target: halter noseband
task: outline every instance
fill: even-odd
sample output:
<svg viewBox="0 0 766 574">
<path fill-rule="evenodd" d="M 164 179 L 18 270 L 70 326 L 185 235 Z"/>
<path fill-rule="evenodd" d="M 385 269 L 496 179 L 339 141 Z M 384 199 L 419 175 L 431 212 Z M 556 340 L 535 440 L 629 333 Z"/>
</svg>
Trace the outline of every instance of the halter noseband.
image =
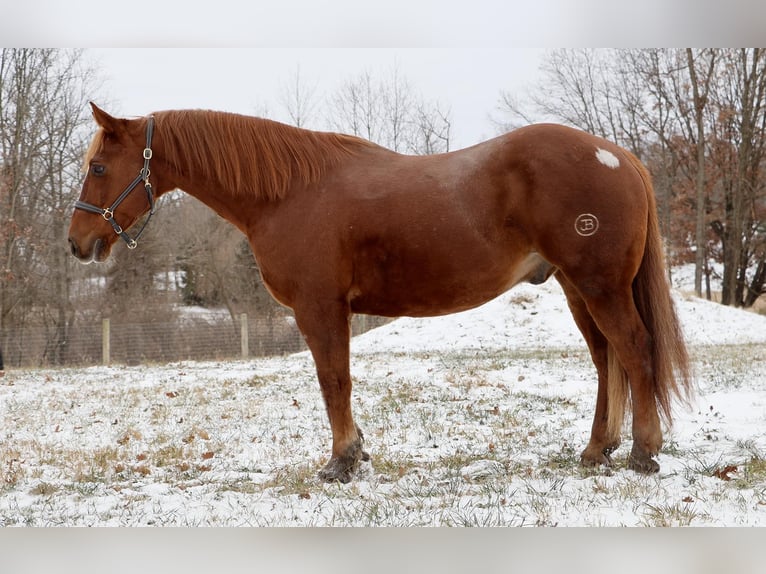
<svg viewBox="0 0 766 574">
<path fill-rule="evenodd" d="M 101 208 L 83 201 L 76 200 L 74 208 L 101 215 L 104 219 L 110 223 L 115 233 L 125 241 L 129 249 L 135 249 L 139 238 L 143 232 L 155 211 L 155 202 L 151 184 L 149 180 L 150 172 L 149 165 L 152 154 L 151 144 L 154 126 L 154 117 L 149 115 L 146 131 L 146 146 L 143 152 L 144 164 L 138 175 L 108 208 Z M 149 216 L 135 237 L 131 238 L 114 219 L 114 211 L 143 180 L 145 190 L 150 207 Z"/>
</svg>

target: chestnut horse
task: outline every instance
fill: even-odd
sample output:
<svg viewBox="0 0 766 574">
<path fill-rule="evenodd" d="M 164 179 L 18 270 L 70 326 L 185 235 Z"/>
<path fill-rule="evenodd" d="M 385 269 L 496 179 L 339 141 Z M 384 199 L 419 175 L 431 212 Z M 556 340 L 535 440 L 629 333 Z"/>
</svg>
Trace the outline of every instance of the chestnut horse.
<svg viewBox="0 0 766 574">
<path fill-rule="evenodd" d="M 479 306 L 522 281 L 541 282 L 553 274 L 563 287 L 572 314 L 586 341 L 599 378 L 591 437 L 580 458 L 584 465 L 611 465 L 629 402 L 632 409 L 632 448 L 626 465 L 642 474 L 660 470 L 655 458 L 662 444 L 661 416 L 670 423 L 672 401 L 690 393 L 688 357 L 667 282 L 653 191 L 647 170 L 631 153 L 599 137 L 559 125 L 532 125 L 458 152 L 423 157 L 403 156 L 357 137 L 305 130 L 254 117 L 202 110 L 166 111 L 135 119 L 118 119 L 92 105 L 98 129 L 86 157 L 87 175 L 71 221 L 69 240 L 72 253 L 83 262 L 104 261 L 120 236 L 133 248 L 137 240 L 125 231 L 153 208 L 155 198 L 178 188 L 199 199 L 241 230 L 249 240 L 265 284 L 274 298 L 292 310 L 313 356 L 332 431 L 332 454 L 319 476 L 328 481 L 349 482 L 360 460 L 367 460 L 362 433 L 352 417 L 349 354 L 351 313 L 424 317 L 452 313 Z"/>
</svg>

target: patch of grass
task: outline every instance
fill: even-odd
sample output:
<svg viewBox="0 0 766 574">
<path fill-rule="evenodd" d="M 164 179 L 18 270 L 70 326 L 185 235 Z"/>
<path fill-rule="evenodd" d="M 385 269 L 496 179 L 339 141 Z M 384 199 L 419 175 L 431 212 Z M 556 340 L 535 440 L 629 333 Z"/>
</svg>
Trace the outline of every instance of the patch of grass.
<svg viewBox="0 0 766 574">
<path fill-rule="evenodd" d="M 46 482 L 40 482 L 31 489 L 30 488 L 29 494 L 33 495 L 42 496 L 50 496 L 54 494 L 60 490 L 60 487 L 51 484 Z"/>
<path fill-rule="evenodd" d="M 693 353 L 694 360 L 704 366 L 708 383 L 714 388 L 729 390 L 745 387 L 752 376 L 753 365 L 766 360 L 766 352 L 763 345 L 751 344 L 749 345 L 724 345 L 697 347 Z"/>
<path fill-rule="evenodd" d="M 262 489 L 275 488 L 279 496 L 292 495 L 305 496 L 317 490 L 319 483 L 318 475 L 319 465 L 309 464 L 298 464 L 283 467 L 277 471 L 272 479 L 263 483 Z"/>
<path fill-rule="evenodd" d="M 698 481 L 699 477 L 708 477 L 713 476 L 716 471 L 723 466 L 722 461 L 722 455 L 719 455 L 714 461 L 706 460 L 702 452 L 698 450 L 689 450 L 684 456 L 684 464 L 683 475 L 689 484 L 694 484 Z"/>
<path fill-rule="evenodd" d="M 508 305 L 513 305 L 526 307 L 526 306 L 535 304 L 539 296 L 527 293 L 514 292 L 508 301 Z"/>
<path fill-rule="evenodd" d="M 0 488 L 5 489 L 13 489 L 25 476 L 25 471 L 21 458 L 21 454 L 18 450 L 10 448 L 0 449 Z"/>
<path fill-rule="evenodd" d="M 138 441 L 142 439 L 142 433 L 138 430 L 132 427 L 129 427 L 118 437 L 117 442 L 119 445 L 124 446 L 133 441 Z"/>
<path fill-rule="evenodd" d="M 694 503 L 680 502 L 669 504 L 647 504 L 645 513 L 643 517 L 642 522 L 647 526 L 663 527 L 686 526 L 691 526 L 695 520 L 701 520 L 710 518 L 707 514 L 696 510 Z"/>
<path fill-rule="evenodd" d="M 554 409 L 554 401 L 551 397 L 547 397 L 530 391 L 521 390 L 513 393 L 512 399 L 521 411 L 531 416 L 533 412 L 552 412 Z"/>
<path fill-rule="evenodd" d="M 766 459 L 758 457 L 753 457 L 747 462 L 738 467 L 737 476 L 733 482 L 734 486 L 740 489 L 755 488 L 760 487 L 766 491 Z"/>
<path fill-rule="evenodd" d="M 411 456 L 403 454 L 387 453 L 376 453 L 372 458 L 372 465 L 373 469 L 376 473 L 381 475 L 388 481 L 394 481 L 402 477 L 420 466 Z"/>
<path fill-rule="evenodd" d="M 731 365 L 717 364 L 711 368 L 709 377 L 711 382 L 715 387 L 730 390 L 738 389 L 742 387 L 748 375 L 745 373 L 737 370 Z"/>
<path fill-rule="evenodd" d="M 55 448 L 49 444 L 34 440 L 29 444 L 29 448 L 36 460 L 38 466 L 56 466 L 61 459 L 62 448 Z"/>
<path fill-rule="evenodd" d="M 256 374 L 251 377 L 244 382 L 244 387 L 255 388 L 261 388 L 271 386 L 274 382 L 274 376 L 267 376 Z M 237 381 L 234 381 L 235 386 L 239 386 L 242 384 Z"/>
<path fill-rule="evenodd" d="M 186 450 L 183 446 L 168 444 L 156 450 L 152 455 L 152 461 L 155 466 L 160 467 L 178 467 L 188 461 L 188 458 Z"/>
<path fill-rule="evenodd" d="M 449 454 L 445 454 L 439 457 L 432 465 L 436 467 L 442 467 L 453 472 L 459 472 L 462 468 L 480 460 L 485 460 L 493 458 L 489 453 L 484 452 L 480 453 L 473 453 L 460 451 Z"/>
<path fill-rule="evenodd" d="M 264 489 L 263 485 L 247 480 L 238 478 L 235 479 L 218 483 L 217 488 L 218 492 L 233 492 L 243 494 L 255 494 L 260 492 Z M 302 491 L 304 495 L 309 491 Z"/>
<path fill-rule="evenodd" d="M 633 473 L 633 471 L 627 471 L 632 474 L 623 475 L 623 480 L 614 481 L 613 495 L 616 499 L 633 502 L 635 512 L 638 513 L 643 505 L 644 501 L 654 499 L 656 495 L 655 483 L 653 479 Z"/>
<path fill-rule="evenodd" d="M 102 482 L 109 479 L 114 474 L 115 470 L 121 459 L 121 450 L 112 446 L 102 446 L 89 451 L 75 450 L 62 452 L 57 464 L 68 468 L 71 480 L 78 483 L 87 483 Z"/>
<path fill-rule="evenodd" d="M 422 390 L 414 385 L 406 379 L 398 379 L 390 384 L 385 395 L 379 403 L 379 407 L 384 411 L 393 411 L 399 413 L 408 406 L 422 399 Z"/>
<path fill-rule="evenodd" d="M 550 452 L 547 456 L 542 458 L 541 463 L 541 467 L 556 472 L 562 471 L 568 474 L 579 474 L 583 469 L 580 463 L 580 452 L 571 445 L 565 442 L 559 450 Z"/>
<path fill-rule="evenodd" d="M 360 527 L 366 527 L 388 525 L 400 527 L 413 526 L 428 526 L 427 522 L 422 522 L 422 505 L 417 507 L 418 512 L 413 511 L 417 508 L 412 505 L 413 499 L 403 500 L 399 497 L 381 495 L 369 496 L 359 497 L 355 505 L 341 505 L 333 507 L 333 512 L 328 522 L 329 525 L 344 525 L 353 524 Z M 415 503 L 420 505 L 421 501 Z"/>
<path fill-rule="evenodd" d="M 686 451 L 683 450 L 680 445 L 675 439 L 669 438 L 662 447 L 661 452 L 666 455 L 671 456 L 678 458 L 686 456 Z"/>
<path fill-rule="evenodd" d="M 89 497 L 95 495 L 99 489 L 99 485 L 95 482 L 78 482 L 71 485 L 72 489 L 81 496 L 85 497 Z"/>
<path fill-rule="evenodd" d="M 204 429 L 196 425 L 191 428 L 191 429 L 181 440 L 186 444 L 190 444 L 199 439 L 205 441 L 209 441 L 210 437 L 209 433 Z"/>
<path fill-rule="evenodd" d="M 150 424 L 155 425 L 159 425 L 169 418 L 171 411 L 170 407 L 165 404 L 154 403 L 150 408 L 150 416 L 149 420 Z"/>
</svg>

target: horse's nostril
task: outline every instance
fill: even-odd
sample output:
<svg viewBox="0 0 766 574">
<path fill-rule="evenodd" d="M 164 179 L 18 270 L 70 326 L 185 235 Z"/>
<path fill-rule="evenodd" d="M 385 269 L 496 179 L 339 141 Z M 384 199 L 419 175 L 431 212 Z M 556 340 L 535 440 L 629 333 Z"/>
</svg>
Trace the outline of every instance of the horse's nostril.
<svg viewBox="0 0 766 574">
<path fill-rule="evenodd" d="M 70 250 L 73 256 L 77 257 L 79 253 L 79 250 L 74 240 L 70 238 L 69 241 Z"/>
</svg>

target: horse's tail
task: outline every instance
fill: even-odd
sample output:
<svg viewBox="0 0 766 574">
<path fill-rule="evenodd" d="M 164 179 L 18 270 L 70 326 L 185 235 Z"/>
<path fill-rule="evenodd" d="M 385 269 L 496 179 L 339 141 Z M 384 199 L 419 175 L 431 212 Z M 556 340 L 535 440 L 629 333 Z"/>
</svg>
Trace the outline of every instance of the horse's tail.
<svg viewBox="0 0 766 574">
<path fill-rule="evenodd" d="M 641 162 L 628 152 L 629 159 L 642 178 L 648 201 L 648 216 L 646 242 L 642 261 L 632 286 L 635 305 L 651 338 L 652 352 L 653 390 L 658 409 L 668 426 L 672 421 L 672 403 L 675 398 L 687 403 L 692 396 L 692 384 L 688 353 L 681 328 L 672 298 L 666 272 L 655 197 L 650 175 Z M 618 432 L 622 425 L 628 394 L 627 374 L 617 361 L 611 345 L 609 345 L 608 428 Z"/>
</svg>

